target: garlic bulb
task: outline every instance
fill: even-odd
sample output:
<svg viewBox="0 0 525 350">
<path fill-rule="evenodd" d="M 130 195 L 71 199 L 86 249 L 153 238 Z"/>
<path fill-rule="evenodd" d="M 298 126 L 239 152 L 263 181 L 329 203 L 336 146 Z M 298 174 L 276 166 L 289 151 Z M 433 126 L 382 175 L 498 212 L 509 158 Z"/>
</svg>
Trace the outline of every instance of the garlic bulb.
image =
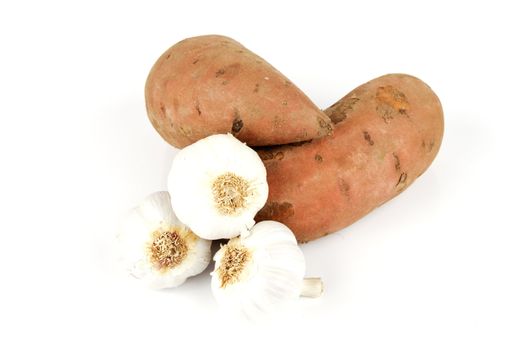
<svg viewBox="0 0 525 350">
<path fill-rule="evenodd" d="M 255 215 L 264 205 L 268 196 L 268 185 L 266 179 L 266 169 L 256 152 L 230 134 L 219 134 L 207 137 L 184 148 L 175 156 L 168 179 L 168 189 L 172 197 L 172 204 L 176 215 L 198 235 L 206 239 L 217 239 L 234 237 L 250 229 L 255 223 L 254 219 Z"/>
<path fill-rule="evenodd" d="M 304 279 L 305 269 L 304 255 L 298 246 L 294 235 L 290 229 L 281 223 L 273 221 L 263 221 L 256 224 L 247 236 L 232 239 L 214 255 L 215 268 L 212 274 L 212 291 L 219 304 L 225 307 L 230 311 L 239 312 L 251 319 L 255 319 L 262 313 L 268 312 L 301 295 L 312 297 L 318 297 L 322 292 L 322 283 L 320 279 Z"/>
<path fill-rule="evenodd" d="M 137 207 L 131 210 L 125 220 L 117 237 L 121 251 L 121 260 L 132 276 L 145 281 L 146 284 L 155 289 L 175 287 L 183 283 L 188 277 L 201 273 L 209 264 L 211 257 L 211 241 L 205 240 L 198 237 L 186 226 L 179 221 L 172 210 L 169 192 L 157 192 L 149 196 Z"/>
</svg>

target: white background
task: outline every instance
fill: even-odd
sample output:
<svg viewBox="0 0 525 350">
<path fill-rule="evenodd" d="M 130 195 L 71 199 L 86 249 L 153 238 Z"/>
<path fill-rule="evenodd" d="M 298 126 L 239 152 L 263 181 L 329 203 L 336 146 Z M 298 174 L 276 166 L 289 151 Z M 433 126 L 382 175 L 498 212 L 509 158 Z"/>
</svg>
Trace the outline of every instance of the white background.
<svg viewBox="0 0 525 350">
<path fill-rule="evenodd" d="M 191 0 L 186 2 L 4 1 L 0 2 L 0 210 L 0 349 L 34 348 L 77 349 L 243 348 L 448 349 L 525 349 L 525 268 L 524 181 L 525 71 L 523 11 L 509 1 L 463 3 L 388 1 L 294 3 L 282 1 L 240 2 Z M 259 326 L 230 319 L 219 313 L 210 291 L 208 273 L 195 278 L 176 290 L 160 292 L 146 290 L 115 268 L 112 239 L 119 217 L 150 192 L 165 189 L 167 174 L 174 150 L 159 137 L 146 118 L 142 88 L 151 65 L 169 46 L 186 37 L 212 33 L 229 35 L 269 61 L 299 86 L 323 109 L 358 85 L 387 72 L 405 72 L 424 79 L 440 97 L 445 111 L 446 128 L 442 148 L 431 168 L 404 193 L 345 230 L 302 246 L 307 259 L 308 275 L 324 277 L 326 291 L 321 299 L 299 301 L 295 312 Z"/>
</svg>

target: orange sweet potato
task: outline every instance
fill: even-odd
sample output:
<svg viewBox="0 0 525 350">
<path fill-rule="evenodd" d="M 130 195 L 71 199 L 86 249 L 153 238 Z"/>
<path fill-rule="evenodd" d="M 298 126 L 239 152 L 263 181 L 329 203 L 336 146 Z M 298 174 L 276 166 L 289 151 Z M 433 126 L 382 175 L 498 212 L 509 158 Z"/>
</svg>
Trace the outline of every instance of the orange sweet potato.
<svg viewBox="0 0 525 350">
<path fill-rule="evenodd" d="M 210 35 L 186 39 L 174 45 L 160 57 L 151 70 L 146 83 L 145 92 L 147 112 L 154 127 L 167 142 L 176 147 L 183 147 L 209 135 L 230 132 L 239 139 L 253 146 L 284 144 L 321 137 L 331 133 L 332 125 L 329 118 L 321 111 L 289 80 L 272 66 L 237 42 L 227 37 L 214 35 Z"/>
<path fill-rule="evenodd" d="M 261 148 L 258 152 L 266 164 L 269 186 L 269 198 L 267 204 L 259 213 L 256 219 L 260 221 L 270 219 L 279 221 L 290 227 L 300 241 L 307 242 L 348 226 L 375 208 L 403 191 L 428 168 L 440 148 L 444 127 L 442 107 L 438 98 L 427 85 L 415 77 L 399 74 L 392 74 L 375 79 L 355 89 L 325 111 L 335 125 L 333 135 L 295 145 Z"/>
</svg>

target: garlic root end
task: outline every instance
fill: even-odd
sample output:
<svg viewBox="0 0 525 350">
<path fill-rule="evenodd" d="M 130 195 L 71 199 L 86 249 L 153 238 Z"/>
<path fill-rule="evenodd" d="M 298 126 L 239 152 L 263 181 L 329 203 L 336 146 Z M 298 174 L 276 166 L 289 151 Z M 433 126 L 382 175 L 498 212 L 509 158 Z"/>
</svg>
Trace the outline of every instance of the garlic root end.
<svg viewBox="0 0 525 350">
<path fill-rule="evenodd" d="M 301 292 L 300 296 L 303 297 L 315 298 L 319 297 L 323 293 L 324 287 L 321 278 L 315 277 L 317 278 L 304 278 Z"/>
</svg>

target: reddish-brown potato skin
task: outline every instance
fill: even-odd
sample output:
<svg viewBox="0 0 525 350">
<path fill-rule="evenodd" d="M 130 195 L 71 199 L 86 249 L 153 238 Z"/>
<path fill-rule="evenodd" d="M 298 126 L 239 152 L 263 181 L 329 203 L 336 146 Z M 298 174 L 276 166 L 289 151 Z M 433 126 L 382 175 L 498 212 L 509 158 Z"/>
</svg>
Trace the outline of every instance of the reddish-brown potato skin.
<svg viewBox="0 0 525 350">
<path fill-rule="evenodd" d="M 186 39 L 174 45 L 161 56 L 151 70 L 146 82 L 145 93 L 147 111 L 150 121 L 162 137 L 173 146 L 180 148 L 212 134 L 231 132 L 234 136 L 252 146 L 284 144 L 321 137 L 331 133 L 332 125 L 329 118 L 311 102 L 305 94 L 301 91 L 282 74 L 261 58 L 230 38 L 216 35 L 209 35 Z"/>
<path fill-rule="evenodd" d="M 357 88 L 325 111 L 335 125 L 333 135 L 295 146 L 268 147 L 258 150 L 267 168 L 269 187 L 269 197 L 266 205 L 257 216 L 258 221 L 270 219 L 279 221 L 291 228 L 300 242 L 306 242 L 344 228 L 403 191 L 428 168 L 440 148 L 444 127 L 442 107 L 438 98 L 426 84 L 415 77 L 399 74 L 392 74 L 377 78 Z"/>
</svg>

